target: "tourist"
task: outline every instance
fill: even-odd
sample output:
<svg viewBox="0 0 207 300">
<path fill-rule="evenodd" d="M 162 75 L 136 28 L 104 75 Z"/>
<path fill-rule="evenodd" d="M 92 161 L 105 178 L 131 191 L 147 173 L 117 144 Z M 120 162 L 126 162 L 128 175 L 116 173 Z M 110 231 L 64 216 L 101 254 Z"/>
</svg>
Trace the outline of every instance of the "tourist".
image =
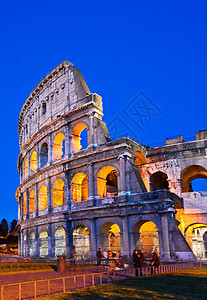
<svg viewBox="0 0 207 300">
<path fill-rule="evenodd" d="M 150 262 L 151 270 L 151 274 L 156 273 L 157 268 L 160 264 L 159 258 L 157 254 L 155 253 L 157 252 L 153 252 L 152 258 Z"/>
<path fill-rule="evenodd" d="M 115 275 L 116 264 L 114 259 L 110 259 L 110 264 L 107 274 L 111 276 L 111 279 L 114 273 Z"/>
<path fill-rule="evenodd" d="M 103 254 L 105 265 L 106 266 L 107 266 L 109 262 L 109 257 L 108 253 L 106 249 L 105 248 Z"/>
<path fill-rule="evenodd" d="M 98 267 L 101 266 L 102 254 L 101 249 L 100 247 L 96 254 L 97 260 L 97 265 Z"/>
<path fill-rule="evenodd" d="M 135 249 L 133 252 L 133 254 L 132 259 L 135 271 L 135 275 L 137 278 L 138 274 L 138 268 L 142 267 L 141 266 L 141 261 L 140 254 L 138 254 L 138 250 Z"/>
</svg>

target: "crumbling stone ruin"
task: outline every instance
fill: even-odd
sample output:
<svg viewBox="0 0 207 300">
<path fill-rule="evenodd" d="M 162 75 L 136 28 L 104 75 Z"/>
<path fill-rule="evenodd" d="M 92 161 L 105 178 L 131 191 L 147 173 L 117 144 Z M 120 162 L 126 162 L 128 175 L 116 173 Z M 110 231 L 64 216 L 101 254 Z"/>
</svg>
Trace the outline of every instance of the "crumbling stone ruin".
<svg viewBox="0 0 207 300">
<path fill-rule="evenodd" d="M 147 257 L 155 250 L 163 261 L 182 261 L 195 260 L 198 256 L 206 257 L 205 238 L 207 230 L 207 192 L 192 192 L 191 182 L 196 178 L 207 178 L 207 164 L 206 160 L 207 148 L 207 130 L 198 132 L 194 141 L 186 142 L 180 137 L 166 141 L 166 145 L 161 147 L 147 148 L 129 138 L 122 138 L 112 141 L 106 126 L 102 119 L 103 114 L 102 99 L 98 94 L 91 93 L 80 71 L 68 61 L 64 61 L 49 73 L 38 83 L 24 103 L 20 113 L 18 127 L 20 152 L 18 160 L 18 168 L 20 176 L 20 184 L 16 192 L 18 204 L 19 239 L 19 255 L 27 257 L 55 257 L 63 253 L 69 258 L 71 246 L 75 246 L 78 258 L 86 259 L 95 256 L 98 247 L 129 256 L 135 248 L 142 249 Z"/>
</svg>

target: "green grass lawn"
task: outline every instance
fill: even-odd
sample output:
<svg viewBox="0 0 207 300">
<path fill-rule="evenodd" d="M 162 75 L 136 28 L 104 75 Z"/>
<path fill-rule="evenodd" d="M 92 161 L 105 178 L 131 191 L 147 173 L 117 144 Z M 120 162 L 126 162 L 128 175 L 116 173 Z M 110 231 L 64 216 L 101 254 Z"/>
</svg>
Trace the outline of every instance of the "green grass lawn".
<svg viewBox="0 0 207 300">
<path fill-rule="evenodd" d="M 79 300 L 77 299 L 96 300 L 104 300 L 108 299 L 113 300 L 146 299 L 177 299 L 182 300 L 203 299 L 207 299 L 207 269 L 192 269 L 188 270 L 184 270 L 170 273 L 155 275 L 148 277 L 133 278 L 131 279 L 109 284 L 106 284 L 84 289 L 69 293 L 46 297 L 42 297 L 41 299 L 47 300 L 64 299 L 62 300 L 70 299 Z"/>
</svg>

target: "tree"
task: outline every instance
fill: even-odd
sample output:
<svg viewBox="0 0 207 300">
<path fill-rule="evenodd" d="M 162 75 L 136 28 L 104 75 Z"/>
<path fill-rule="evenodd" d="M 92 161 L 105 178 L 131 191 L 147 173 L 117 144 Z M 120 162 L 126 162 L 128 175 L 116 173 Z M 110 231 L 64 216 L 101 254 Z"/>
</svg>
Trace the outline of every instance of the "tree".
<svg viewBox="0 0 207 300">
<path fill-rule="evenodd" d="M 1 221 L 0 231 L 1 233 L 5 238 L 8 234 L 8 224 L 5 218 Z"/>
<path fill-rule="evenodd" d="M 17 226 L 17 220 L 14 219 L 10 224 L 10 228 L 9 233 L 12 235 L 16 235 L 17 233 L 16 224 Z"/>
</svg>

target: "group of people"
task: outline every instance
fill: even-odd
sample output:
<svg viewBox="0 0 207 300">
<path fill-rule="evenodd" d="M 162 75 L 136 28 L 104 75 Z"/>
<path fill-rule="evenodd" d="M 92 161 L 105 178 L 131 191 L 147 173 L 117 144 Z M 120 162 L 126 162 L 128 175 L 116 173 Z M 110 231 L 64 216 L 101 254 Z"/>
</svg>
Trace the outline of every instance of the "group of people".
<svg viewBox="0 0 207 300">
<path fill-rule="evenodd" d="M 100 247 L 96 253 L 97 262 L 97 266 L 101 266 L 103 261 L 103 265 L 105 266 L 109 266 L 111 263 L 113 261 L 117 267 L 123 268 L 124 266 L 124 260 L 123 256 L 121 256 L 119 252 L 113 252 L 109 250 L 107 252 L 107 249 L 104 249 L 103 254 Z"/>
<path fill-rule="evenodd" d="M 132 259 L 135 271 L 135 276 L 141 276 L 143 275 L 142 271 L 142 268 L 146 266 L 145 258 L 144 253 L 140 250 L 136 250 L 136 248 L 133 252 Z M 151 268 L 151 274 L 156 273 L 156 269 L 160 264 L 159 258 L 156 252 L 153 252 L 152 254 L 152 258 L 149 263 L 149 265 Z"/>
</svg>

